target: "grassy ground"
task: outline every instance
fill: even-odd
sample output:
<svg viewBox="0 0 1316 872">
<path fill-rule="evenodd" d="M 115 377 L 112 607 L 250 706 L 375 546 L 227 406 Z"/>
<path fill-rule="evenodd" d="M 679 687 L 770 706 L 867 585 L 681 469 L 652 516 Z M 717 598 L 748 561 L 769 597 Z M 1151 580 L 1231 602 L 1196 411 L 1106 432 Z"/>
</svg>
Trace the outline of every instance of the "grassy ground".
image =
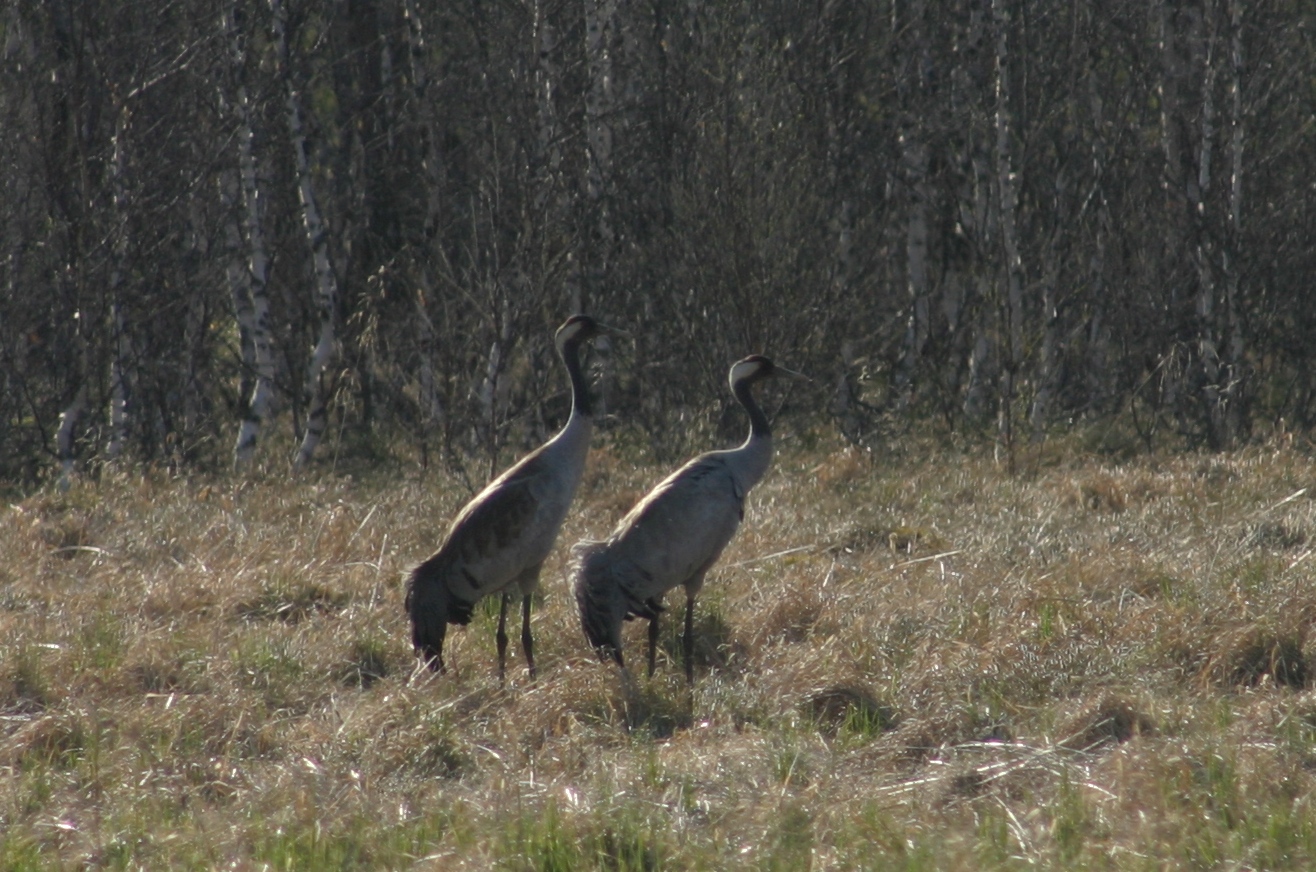
<svg viewBox="0 0 1316 872">
<path fill-rule="evenodd" d="M 679 662 L 661 657 L 658 677 L 629 684 L 587 654 L 561 571 L 571 542 L 602 534 L 663 470 L 634 464 L 606 445 L 598 450 L 549 567 L 535 624 L 540 680 L 529 684 L 514 640 L 507 689 L 496 681 L 492 609 L 450 635 L 449 676 L 414 671 L 401 605 L 403 573 L 432 550 L 466 491 L 436 474 L 235 483 L 133 473 L 0 507 L 0 868 L 869 869 L 1018 869 L 1311 868 L 1316 861 L 1316 633 L 1316 459 L 1284 445 L 1220 455 L 1151 456 L 1118 463 L 1058 447 L 1028 458 L 1013 478 L 987 455 L 938 451 L 898 460 L 825 447 L 779 457 L 699 602 L 696 688 L 687 695 Z M 665 621 L 664 646 L 679 652 L 680 596 Z M 629 662 L 643 664 L 644 626 L 628 627 Z"/>
</svg>

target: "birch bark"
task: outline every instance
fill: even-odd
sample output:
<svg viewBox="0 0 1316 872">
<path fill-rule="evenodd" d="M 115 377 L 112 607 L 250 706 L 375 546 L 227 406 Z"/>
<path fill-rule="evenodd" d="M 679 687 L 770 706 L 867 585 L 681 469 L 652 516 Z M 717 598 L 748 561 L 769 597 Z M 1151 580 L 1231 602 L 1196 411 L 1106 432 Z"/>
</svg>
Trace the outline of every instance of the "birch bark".
<svg viewBox="0 0 1316 872">
<path fill-rule="evenodd" d="M 327 230 L 318 205 L 310 165 L 300 92 L 293 79 L 290 61 L 287 11 L 282 0 L 270 0 L 276 52 L 285 91 L 286 109 L 304 230 L 312 258 L 315 286 L 315 307 L 319 322 L 317 341 L 312 350 L 305 377 L 306 386 L 307 414 L 303 437 L 294 461 L 295 468 L 302 468 L 309 463 L 323 438 L 328 422 L 326 376 L 335 355 L 336 333 L 335 318 L 338 294 L 337 280 L 330 259 Z"/>
<path fill-rule="evenodd" d="M 56 448 L 60 466 L 60 474 L 57 487 L 60 492 L 68 492 L 76 472 L 76 460 L 74 447 L 76 426 L 78 422 L 85 413 L 88 402 L 86 382 L 84 377 L 73 399 L 61 412 L 56 433 Z M 85 360 L 85 348 L 80 348 L 79 355 Z M 80 336 L 78 346 L 85 346 L 85 342 Z M 78 330 L 80 335 L 81 329 L 79 325 Z M 85 366 L 79 368 L 85 370 Z"/>
<path fill-rule="evenodd" d="M 250 391 L 234 448 L 234 465 L 239 471 L 250 466 L 263 428 L 272 411 L 275 368 L 271 331 L 268 289 L 268 258 L 262 219 L 260 178 L 254 144 L 254 125 L 250 100 L 246 84 L 246 38 L 237 21 L 235 4 L 230 4 L 226 11 L 225 26 L 228 31 L 231 69 L 234 84 L 233 105 L 237 126 L 237 170 L 221 174 L 222 198 L 231 203 L 237 199 L 235 187 L 239 189 L 242 207 L 241 229 L 237 217 L 226 220 L 230 250 L 229 281 L 240 331 L 245 338 L 243 350 L 244 360 L 249 366 Z"/>
</svg>

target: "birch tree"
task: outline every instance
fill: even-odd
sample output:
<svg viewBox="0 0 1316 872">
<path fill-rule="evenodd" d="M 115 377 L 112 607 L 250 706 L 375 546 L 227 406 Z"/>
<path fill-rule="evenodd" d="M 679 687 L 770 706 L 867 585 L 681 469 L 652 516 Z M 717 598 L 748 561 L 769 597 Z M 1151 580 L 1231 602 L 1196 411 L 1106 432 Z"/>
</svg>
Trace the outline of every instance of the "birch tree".
<svg viewBox="0 0 1316 872">
<path fill-rule="evenodd" d="M 285 93 L 287 123 L 300 205 L 302 223 L 312 262 L 315 310 L 319 324 L 317 340 L 311 352 L 305 375 L 306 415 L 303 436 L 294 461 L 294 467 L 302 468 L 310 462 L 325 433 L 328 422 L 328 372 L 336 354 L 336 311 L 338 299 L 338 287 L 330 256 L 328 231 L 319 207 L 308 152 L 300 90 L 294 79 L 289 41 L 287 8 L 282 0 L 269 0 L 273 18 L 273 34 L 280 75 Z"/>
<path fill-rule="evenodd" d="M 247 84 L 247 35 L 237 19 L 237 3 L 229 3 L 222 21 L 228 41 L 231 100 L 221 93 L 221 104 L 230 104 L 236 131 L 236 166 L 220 173 L 220 198 L 230 206 L 224 212 L 229 246 L 229 267 L 227 273 L 242 344 L 242 355 L 250 385 L 234 449 L 234 467 L 241 471 L 251 464 L 260 435 L 272 411 L 275 392 L 275 362 L 271 330 L 268 288 L 268 257 L 262 215 L 261 181 L 254 145 L 255 136 L 251 102 Z M 240 221 L 235 212 L 239 196 L 241 201 Z"/>
</svg>

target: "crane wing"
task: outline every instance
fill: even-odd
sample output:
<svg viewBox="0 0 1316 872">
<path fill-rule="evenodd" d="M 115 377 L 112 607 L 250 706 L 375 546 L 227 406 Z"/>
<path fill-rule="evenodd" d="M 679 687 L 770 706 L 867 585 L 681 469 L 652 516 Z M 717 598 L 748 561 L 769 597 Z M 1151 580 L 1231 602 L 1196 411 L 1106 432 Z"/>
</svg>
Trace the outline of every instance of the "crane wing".
<svg viewBox="0 0 1316 872">
<path fill-rule="evenodd" d="M 743 516 L 744 492 L 722 456 L 715 453 L 697 458 L 675 472 L 656 487 L 624 517 L 610 538 L 607 550 L 624 570 L 620 575 L 629 597 L 643 602 L 702 574 L 715 562 L 734 534 Z"/>
<path fill-rule="evenodd" d="M 474 602 L 486 595 L 499 591 L 528 568 L 543 562 L 551 548 L 573 494 L 555 486 L 558 480 L 537 462 L 537 453 L 529 456 L 495 480 L 465 506 L 454 520 L 444 544 L 428 563 L 442 564 L 450 591 L 461 600 Z"/>
</svg>

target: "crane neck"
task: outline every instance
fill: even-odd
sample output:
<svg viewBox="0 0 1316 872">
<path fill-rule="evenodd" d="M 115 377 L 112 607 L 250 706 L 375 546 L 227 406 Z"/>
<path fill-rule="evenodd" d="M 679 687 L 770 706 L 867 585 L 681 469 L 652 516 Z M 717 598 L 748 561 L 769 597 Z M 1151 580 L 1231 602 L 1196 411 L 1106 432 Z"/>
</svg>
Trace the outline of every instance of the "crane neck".
<svg viewBox="0 0 1316 872">
<path fill-rule="evenodd" d="M 752 396 L 749 379 L 734 382 L 732 389 L 735 397 L 749 415 L 751 426 L 749 440 L 762 439 L 771 439 L 771 429 L 768 419 Z"/>
<path fill-rule="evenodd" d="M 592 416 L 593 410 L 588 388 L 588 383 L 582 370 L 579 357 L 580 340 L 569 340 L 560 347 L 559 352 L 567 370 L 570 379 L 572 398 L 572 417 L 580 416 L 587 417 Z"/>
</svg>

